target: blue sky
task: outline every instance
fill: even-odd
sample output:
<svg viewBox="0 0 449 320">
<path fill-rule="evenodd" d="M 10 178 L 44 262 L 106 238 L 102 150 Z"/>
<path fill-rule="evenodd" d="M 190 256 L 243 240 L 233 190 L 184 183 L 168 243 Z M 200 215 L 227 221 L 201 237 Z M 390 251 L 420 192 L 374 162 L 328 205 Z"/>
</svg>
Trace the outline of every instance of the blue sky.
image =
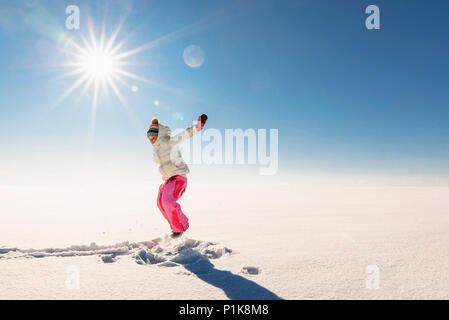
<svg viewBox="0 0 449 320">
<path fill-rule="evenodd" d="M 393 176 L 433 177 L 449 184 L 449 43 L 447 39 L 449 4 L 445 1 L 371 1 L 266 1 L 9 1 L 1 0 L 0 19 L 0 176 L 12 178 L 17 172 L 28 173 L 38 169 L 57 176 L 76 169 L 87 154 L 94 171 L 106 161 L 111 165 L 104 170 L 127 172 L 134 164 L 142 172 L 151 171 L 151 147 L 144 135 L 153 115 L 173 128 L 186 127 L 201 113 L 207 113 L 210 119 L 208 126 L 222 130 L 226 128 L 279 129 L 279 174 L 346 175 L 360 178 L 376 175 Z M 130 108 L 128 112 L 113 94 L 99 97 L 93 144 L 88 138 L 93 90 L 82 96 L 79 89 L 53 109 L 49 108 L 77 78 L 61 76 L 69 70 L 61 66 L 68 58 L 62 51 L 61 36 L 79 40 L 80 33 L 87 35 L 87 21 L 92 21 L 98 37 L 104 22 L 106 34 L 110 35 L 121 20 L 126 17 L 117 41 L 127 38 L 124 51 L 161 39 L 159 45 L 129 57 L 131 64 L 124 69 L 161 85 L 129 79 L 128 83 L 139 87 L 137 92 L 118 85 Z M 200 68 L 191 68 L 184 63 L 182 55 L 185 48 L 192 44 L 200 46 L 207 56 Z M 65 7 L 78 4 L 81 14 L 81 31 L 65 30 Z M 381 30 L 367 30 L 365 8 L 371 4 L 379 5 Z M 161 101 L 157 108 L 152 104 L 155 100 Z"/>
</svg>

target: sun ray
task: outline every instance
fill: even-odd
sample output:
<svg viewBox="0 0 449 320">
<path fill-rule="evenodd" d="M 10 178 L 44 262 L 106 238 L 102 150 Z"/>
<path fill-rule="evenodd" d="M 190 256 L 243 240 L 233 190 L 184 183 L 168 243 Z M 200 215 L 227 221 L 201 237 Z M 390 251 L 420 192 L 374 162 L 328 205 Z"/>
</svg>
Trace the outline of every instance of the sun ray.
<svg viewBox="0 0 449 320">
<path fill-rule="evenodd" d="M 91 43 L 92 47 L 92 48 L 94 51 L 98 49 L 97 41 L 95 35 L 93 28 L 92 22 L 88 24 L 88 29 Z"/>
<path fill-rule="evenodd" d="M 78 60 L 82 59 L 84 55 L 77 53 L 74 52 L 69 50 L 63 49 L 65 50 L 60 50 L 64 53 L 70 56 L 75 59 L 79 59 Z M 72 61 L 67 63 L 61 64 L 64 66 L 69 66 L 73 65 L 73 63 Z M 88 54 L 87 52 L 86 54 Z"/>
<path fill-rule="evenodd" d="M 78 69 L 75 69 L 69 72 L 64 73 L 61 77 L 61 78 L 65 78 L 69 77 L 83 73 L 84 73 L 84 70 L 80 69 L 76 68 Z"/>
<path fill-rule="evenodd" d="M 144 78 L 129 72 L 121 69 L 119 68 L 115 68 L 113 69 L 114 73 L 117 73 L 126 76 L 126 77 L 141 81 L 145 82 L 148 80 Z"/>
<path fill-rule="evenodd" d="M 189 95 L 187 93 L 183 91 L 165 84 L 139 76 L 121 69 L 114 69 L 114 73 L 117 73 L 132 79 L 140 81 L 151 85 L 155 87 L 169 91 L 180 96 L 184 96 L 185 97 Z"/>
<path fill-rule="evenodd" d="M 111 49 L 126 20 L 130 12 L 130 10 L 126 10 L 124 15 L 120 20 L 118 24 L 108 41 L 105 47 L 105 52 L 109 52 Z"/>
<path fill-rule="evenodd" d="M 108 81 L 110 86 L 115 94 L 122 104 L 124 106 L 127 108 L 129 108 L 128 104 L 127 103 L 123 97 L 123 96 L 120 91 L 117 87 L 113 79 L 112 78 L 108 78 L 107 81 Z"/>
<path fill-rule="evenodd" d="M 93 77 L 89 77 L 89 78 L 85 84 L 82 90 L 81 94 L 82 96 L 86 95 L 87 92 L 91 86 L 94 80 L 94 78 Z"/>
<path fill-rule="evenodd" d="M 108 52 L 113 55 L 117 55 L 115 54 L 120 51 L 124 46 L 135 34 L 137 30 L 138 29 L 135 29 L 127 34 L 123 40 L 122 40 L 114 46 L 115 45 L 110 46 L 112 47 L 108 49 Z"/>
<path fill-rule="evenodd" d="M 91 43 L 90 44 L 86 37 L 82 34 L 80 36 L 84 46 L 85 46 L 85 48 L 86 54 L 87 54 L 93 50 Z"/>
<path fill-rule="evenodd" d="M 124 85 L 129 88 L 131 88 L 131 85 L 127 82 L 121 77 L 118 74 L 114 73 L 113 72 L 112 77 Z"/>
<path fill-rule="evenodd" d="M 147 43 L 143 45 L 120 54 L 116 56 L 119 59 L 125 58 L 142 52 L 150 49 L 173 41 L 181 37 L 206 27 L 206 26 L 214 21 L 220 15 L 216 14 L 212 14 L 206 18 L 185 26 L 177 30 L 171 32 Z"/>
<path fill-rule="evenodd" d="M 74 47 L 80 53 L 78 53 L 79 55 L 88 54 L 88 50 L 87 50 L 79 45 L 71 39 L 70 38 L 67 42 L 68 45 Z M 63 52 L 67 53 L 71 53 L 74 54 L 71 50 L 63 49 Z"/>
<path fill-rule="evenodd" d="M 94 95 L 92 103 L 91 112 L 91 119 L 89 128 L 88 139 L 90 144 L 93 144 L 94 139 L 95 135 L 96 115 L 97 108 L 98 102 L 99 85 L 99 81 L 97 78 L 95 81 L 94 91 Z"/>
<path fill-rule="evenodd" d="M 116 95 L 117 97 L 125 108 L 129 116 L 137 125 L 142 126 L 143 124 L 138 117 L 137 117 L 132 108 L 130 108 L 128 104 L 124 98 L 123 97 L 120 91 L 115 84 L 114 80 L 112 79 L 108 79 L 110 83 L 110 85 L 113 91 Z"/>
<path fill-rule="evenodd" d="M 88 74 L 85 74 L 80 78 L 70 87 L 62 94 L 52 106 L 52 108 L 54 108 L 67 98 L 70 94 L 76 90 L 82 83 L 86 81 L 89 76 Z"/>
<path fill-rule="evenodd" d="M 99 43 L 100 48 L 104 48 L 105 34 L 105 26 L 104 22 L 103 22 L 101 34 L 100 39 L 100 45 Z"/>
<path fill-rule="evenodd" d="M 109 89 L 108 85 L 107 80 L 108 79 L 105 78 L 101 79 L 101 82 L 104 94 L 107 97 L 109 94 Z"/>
</svg>

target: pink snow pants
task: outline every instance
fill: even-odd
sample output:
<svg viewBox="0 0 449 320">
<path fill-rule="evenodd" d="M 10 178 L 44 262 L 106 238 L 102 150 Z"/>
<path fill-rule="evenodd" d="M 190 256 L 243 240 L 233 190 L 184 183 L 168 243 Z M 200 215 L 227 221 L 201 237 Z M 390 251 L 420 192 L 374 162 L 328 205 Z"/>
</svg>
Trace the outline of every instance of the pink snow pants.
<svg viewBox="0 0 449 320">
<path fill-rule="evenodd" d="M 184 192 L 186 188 L 187 184 L 187 178 L 177 175 L 172 177 L 167 180 L 160 186 L 157 201 L 158 206 L 163 215 L 170 225 L 173 232 L 183 232 L 187 230 L 189 226 L 188 219 L 183 213 L 180 206 L 177 202 Z"/>
</svg>

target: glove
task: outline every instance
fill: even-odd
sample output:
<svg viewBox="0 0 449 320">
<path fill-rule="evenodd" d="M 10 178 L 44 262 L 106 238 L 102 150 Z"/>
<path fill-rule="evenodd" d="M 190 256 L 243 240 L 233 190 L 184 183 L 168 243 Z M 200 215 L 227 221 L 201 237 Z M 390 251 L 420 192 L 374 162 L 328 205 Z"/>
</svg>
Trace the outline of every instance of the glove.
<svg viewBox="0 0 449 320">
<path fill-rule="evenodd" d="M 207 115 L 206 114 L 202 114 L 199 118 L 198 116 L 197 125 L 197 129 L 201 131 L 203 128 L 205 124 L 208 119 Z"/>
</svg>

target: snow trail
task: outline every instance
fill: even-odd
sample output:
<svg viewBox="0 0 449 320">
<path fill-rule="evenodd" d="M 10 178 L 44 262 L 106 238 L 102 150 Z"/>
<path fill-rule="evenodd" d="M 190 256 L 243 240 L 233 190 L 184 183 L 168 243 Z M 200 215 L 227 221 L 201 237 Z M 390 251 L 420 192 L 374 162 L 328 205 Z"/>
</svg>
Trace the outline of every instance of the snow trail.
<svg viewBox="0 0 449 320">
<path fill-rule="evenodd" d="M 27 249 L 0 247 L 0 259 L 36 258 L 59 257 L 92 256 L 99 255 L 104 263 L 114 263 L 122 256 L 128 256 L 135 260 L 136 263 L 142 265 L 146 264 L 157 265 L 163 267 L 170 267 L 184 265 L 197 262 L 201 260 L 216 259 L 233 254 L 233 250 L 223 246 L 218 245 L 216 242 L 195 240 L 185 237 L 174 239 L 167 235 L 147 241 L 131 243 L 127 241 L 110 245 L 100 246 L 95 243 L 88 245 L 74 245 L 69 247 L 63 248 Z"/>
</svg>

